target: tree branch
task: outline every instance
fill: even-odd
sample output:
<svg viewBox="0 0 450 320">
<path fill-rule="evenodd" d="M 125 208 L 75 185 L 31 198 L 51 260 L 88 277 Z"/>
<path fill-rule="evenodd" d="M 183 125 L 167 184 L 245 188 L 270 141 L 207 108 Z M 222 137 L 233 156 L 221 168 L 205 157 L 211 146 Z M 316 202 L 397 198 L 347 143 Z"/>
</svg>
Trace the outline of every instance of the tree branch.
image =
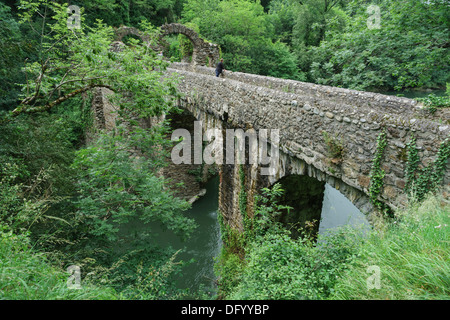
<svg viewBox="0 0 450 320">
<path fill-rule="evenodd" d="M 25 98 L 25 99 L 20 103 L 24 105 L 33 103 L 37 98 L 39 94 L 42 81 L 46 70 L 47 70 L 48 64 L 50 58 L 48 58 L 44 63 L 42 66 L 41 71 L 41 72 L 35 82 L 36 84 L 35 92 L 34 96 Z"/>
<path fill-rule="evenodd" d="M 30 108 L 26 108 L 26 105 L 21 104 L 21 105 L 9 113 L 9 118 L 1 120 L 0 123 L 1 124 L 12 121 L 11 120 L 15 117 L 19 116 L 21 114 L 30 114 L 47 111 L 67 100 L 77 95 L 87 91 L 96 87 L 100 87 L 107 88 L 114 91 L 114 90 L 111 86 L 103 84 L 92 84 L 87 86 L 73 91 L 57 99 L 42 106 L 34 107 Z"/>
</svg>

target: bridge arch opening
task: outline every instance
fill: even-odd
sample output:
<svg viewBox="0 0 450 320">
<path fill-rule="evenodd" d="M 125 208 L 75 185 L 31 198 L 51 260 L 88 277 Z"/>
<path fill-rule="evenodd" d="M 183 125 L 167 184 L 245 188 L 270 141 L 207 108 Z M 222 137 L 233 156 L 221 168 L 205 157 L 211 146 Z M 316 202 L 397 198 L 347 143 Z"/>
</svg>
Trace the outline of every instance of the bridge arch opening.
<svg viewBox="0 0 450 320">
<path fill-rule="evenodd" d="M 331 232 L 337 228 L 346 225 L 363 230 L 367 230 L 371 228 L 369 221 L 365 215 L 342 193 L 327 183 L 306 175 L 290 174 L 279 179 L 276 183 L 279 183 L 284 191 L 284 194 L 278 199 L 280 204 L 293 208 L 289 210 L 283 210 L 277 221 L 281 223 L 286 229 L 291 231 L 291 236 L 295 238 L 309 236 L 315 239 L 320 234 L 325 234 Z"/>
<path fill-rule="evenodd" d="M 162 43 L 163 48 L 162 50 L 165 57 L 171 59 L 171 61 L 178 62 L 191 63 L 193 58 L 194 46 L 191 40 L 182 34 L 170 34 L 165 37 Z"/>
<path fill-rule="evenodd" d="M 170 180 L 169 183 L 176 195 L 192 203 L 201 197 L 206 193 L 206 186 L 210 179 L 216 175 L 217 168 L 213 165 L 208 164 L 203 161 L 199 162 L 198 155 L 196 152 L 202 152 L 207 142 L 202 141 L 203 136 L 203 132 L 198 133 L 199 127 L 199 119 L 192 113 L 188 110 L 184 109 L 171 112 L 165 115 L 165 120 L 169 121 L 170 130 L 167 134 L 166 139 L 172 141 L 168 150 L 167 166 L 162 169 L 161 173 Z"/>
<path fill-rule="evenodd" d="M 129 38 L 134 38 L 139 39 L 143 42 L 146 43 L 149 41 L 148 37 L 143 34 L 139 29 L 133 27 L 129 27 L 123 26 L 115 30 L 115 41 L 125 42 L 124 40 L 128 39 Z"/>
<path fill-rule="evenodd" d="M 135 34 L 130 34 L 132 33 L 123 36 L 121 41 L 126 45 L 128 46 L 131 45 L 132 39 L 138 41 L 138 43 L 142 43 L 144 40 L 139 36 Z"/>
<path fill-rule="evenodd" d="M 161 39 L 169 35 L 178 34 L 182 35 L 189 40 L 192 45 L 192 49 L 191 61 L 193 64 L 200 65 L 212 66 L 219 60 L 220 52 L 218 45 L 208 42 L 201 38 L 194 30 L 187 27 L 181 24 L 175 23 L 170 24 L 166 24 L 161 27 Z M 186 48 L 190 50 L 189 44 L 185 42 Z"/>
<path fill-rule="evenodd" d="M 282 178 L 276 183 L 280 184 L 284 192 L 279 199 L 279 204 L 286 205 L 293 209 L 283 209 L 278 219 L 285 228 L 291 231 L 291 236 L 294 238 L 302 237 L 309 235 L 314 237 L 318 234 L 325 188 L 325 183 L 306 175 L 298 175 L 292 174 Z"/>
</svg>

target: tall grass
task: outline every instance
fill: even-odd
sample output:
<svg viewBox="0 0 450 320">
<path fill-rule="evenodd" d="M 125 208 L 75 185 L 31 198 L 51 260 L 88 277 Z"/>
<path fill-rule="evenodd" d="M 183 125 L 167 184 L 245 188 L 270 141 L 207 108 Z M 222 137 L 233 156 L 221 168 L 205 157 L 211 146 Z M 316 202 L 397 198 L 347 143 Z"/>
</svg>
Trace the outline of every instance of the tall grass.
<svg viewBox="0 0 450 320">
<path fill-rule="evenodd" d="M 82 285 L 82 289 L 70 289 L 67 284 L 69 274 L 64 271 L 53 266 L 47 261 L 44 254 L 35 252 L 30 246 L 29 240 L 26 235 L 15 235 L 10 231 L 6 231 L 0 224 L 0 300 L 56 300 L 60 299 L 69 300 L 83 299 L 83 300 L 106 299 L 116 299 L 116 295 L 113 290 L 106 288 L 87 285 Z"/>
<path fill-rule="evenodd" d="M 374 232 L 361 245 L 359 256 L 339 278 L 330 299 L 371 299 L 375 300 L 382 299 L 402 300 L 413 299 L 450 299 L 450 206 L 442 206 L 438 196 L 431 196 L 420 204 L 411 204 L 408 209 L 396 214 L 397 219 L 383 230 Z M 371 274 L 366 271 L 369 266 L 378 266 L 380 270 L 380 288 L 369 288 L 366 281 Z"/>
</svg>

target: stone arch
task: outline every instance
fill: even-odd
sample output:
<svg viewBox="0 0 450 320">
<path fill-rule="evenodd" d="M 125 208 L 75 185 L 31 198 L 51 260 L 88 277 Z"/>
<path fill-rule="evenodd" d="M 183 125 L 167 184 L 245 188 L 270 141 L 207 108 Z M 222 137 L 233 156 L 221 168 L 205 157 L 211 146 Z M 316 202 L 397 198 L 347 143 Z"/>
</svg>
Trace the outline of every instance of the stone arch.
<svg viewBox="0 0 450 320">
<path fill-rule="evenodd" d="M 219 45 L 208 42 L 201 38 L 199 36 L 195 31 L 187 27 L 182 24 L 176 23 L 171 24 L 166 24 L 161 27 L 161 38 L 171 34 L 180 34 L 184 35 L 192 42 L 193 46 L 193 50 L 192 63 L 196 65 L 207 65 L 211 67 L 219 60 L 220 54 Z"/>
<path fill-rule="evenodd" d="M 186 36 L 191 41 L 193 48 L 192 63 L 195 65 L 199 65 L 203 66 L 207 65 L 210 67 L 214 66 L 220 57 L 220 50 L 218 45 L 208 42 L 201 38 L 199 36 L 195 31 L 182 24 L 176 23 L 172 23 L 161 26 L 160 42 L 162 42 L 165 36 L 172 34 L 181 34 Z M 138 29 L 133 27 L 123 26 L 115 30 L 115 41 L 114 43 L 116 47 L 121 44 L 124 37 L 128 35 L 133 35 L 139 37 L 144 43 L 148 43 L 150 40 L 148 36 Z M 161 47 L 151 47 L 155 50 L 159 51 Z"/>
<path fill-rule="evenodd" d="M 122 41 L 125 36 L 132 35 L 139 37 L 144 43 L 148 43 L 149 42 L 149 38 L 142 32 L 138 29 L 133 27 L 121 26 L 122 27 L 116 29 L 115 32 L 115 41 L 124 42 Z"/>
</svg>

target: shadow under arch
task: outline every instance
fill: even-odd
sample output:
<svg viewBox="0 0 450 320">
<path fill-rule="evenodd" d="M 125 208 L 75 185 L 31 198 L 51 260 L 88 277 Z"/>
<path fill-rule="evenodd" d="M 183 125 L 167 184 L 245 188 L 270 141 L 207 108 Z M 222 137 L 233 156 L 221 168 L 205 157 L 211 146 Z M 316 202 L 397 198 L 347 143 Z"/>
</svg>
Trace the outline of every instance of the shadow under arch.
<svg viewBox="0 0 450 320">
<path fill-rule="evenodd" d="M 280 215 L 277 219 L 283 226 L 286 229 L 290 231 L 293 238 L 303 237 L 307 236 L 317 240 L 318 235 L 330 232 L 346 225 L 361 230 L 368 230 L 372 228 L 371 219 L 370 215 L 365 214 L 349 199 L 340 190 L 336 189 L 325 181 L 306 175 L 294 174 L 285 175 L 268 187 L 273 188 L 275 184 L 279 184 L 284 191 L 283 195 L 278 198 L 278 204 L 293 208 L 289 210 L 282 210 Z"/>
<path fill-rule="evenodd" d="M 291 236 L 294 238 L 303 237 L 307 235 L 312 236 L 314 239 L 318 234 L 321 217 L 323 200 L 324 199 L 325 183 L 307 175 L 290 174 L 283 177 L 269 187 L 272 188 L 276 184 L 280 184 L 284 192 L 278 199 L 279 204 L 288 206 L 293 209 L 286 209 L 282 210 L 280 215 L 277 220 L 287 229 L 291 231 Z"/>
</svg>

